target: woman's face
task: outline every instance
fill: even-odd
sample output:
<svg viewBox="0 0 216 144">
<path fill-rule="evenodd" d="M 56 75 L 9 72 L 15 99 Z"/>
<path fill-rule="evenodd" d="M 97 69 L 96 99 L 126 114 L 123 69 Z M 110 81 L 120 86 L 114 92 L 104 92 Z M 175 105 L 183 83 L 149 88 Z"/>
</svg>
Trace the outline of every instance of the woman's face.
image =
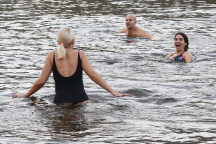
<svg viewBox="0 0 216 144">
<path fill-rule="evenodd" d="M 184 51 L 184 47 L 188 44 L 186 43 L 185 42 L 183 36 L 179 35 L 175 35 L 177 36 L 174 38 L 174 45 L 177 51 Z"/>
</svg>

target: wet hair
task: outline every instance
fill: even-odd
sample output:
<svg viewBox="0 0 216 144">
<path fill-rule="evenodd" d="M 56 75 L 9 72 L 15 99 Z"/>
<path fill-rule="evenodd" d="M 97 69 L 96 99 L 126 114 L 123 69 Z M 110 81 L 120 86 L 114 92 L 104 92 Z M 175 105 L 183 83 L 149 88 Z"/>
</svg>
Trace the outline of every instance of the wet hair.
<svg viewBox="0 0 216 144">
<path fill-rule="evenodd" d="M 64 58 L 66 54 L 66 48 L 69 48 L 70 47 L 72 42 L 75 38 L 73 31 L 72 32 L 71 28 L 67 27 L 62 28 L 58 33 L 57 38 L 58 45 L 59 43 L 60 45 L 57 50 L 57 55 L 58 59 Z"/>
<path fill-rule="evenodd" d="M 188 50 L 189 42 L 187 35 L 181 32 L 178 32 L 176 35 L 175 33 L 174 40 L 177 35 L 181 35 L 183 38 L 186 44 L 187 42 L 187 44 L 184 48 L 185 52 L 186 51 Z"/>
</svg>

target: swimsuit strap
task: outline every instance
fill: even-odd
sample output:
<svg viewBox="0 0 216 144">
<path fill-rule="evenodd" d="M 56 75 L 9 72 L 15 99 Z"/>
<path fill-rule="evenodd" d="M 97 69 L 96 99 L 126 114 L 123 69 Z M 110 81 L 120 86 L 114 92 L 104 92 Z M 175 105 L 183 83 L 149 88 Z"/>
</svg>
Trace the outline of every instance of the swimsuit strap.
<svg viewBox="0 0 216 144">
<path fill-rule="evenodd" d="M 183 55 L 185 51 L 184 52 L 179 55 Z"/>
<path fill-rule="evenodd" d="M 55 50 L 54 52 L 53 61 L 53 66 L 55 63 Z"/>
</svg>

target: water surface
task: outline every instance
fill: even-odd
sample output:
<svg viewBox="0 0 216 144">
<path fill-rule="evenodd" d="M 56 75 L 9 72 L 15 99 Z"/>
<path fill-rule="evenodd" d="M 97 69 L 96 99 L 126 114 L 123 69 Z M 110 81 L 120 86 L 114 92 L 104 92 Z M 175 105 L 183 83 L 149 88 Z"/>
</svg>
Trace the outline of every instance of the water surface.
<svg viewBox="0 0 216 144">
<path fill-rule="evenodd" d="M 0 51 L 0 93 L 1 97 L 0 108 L 0 143 L 7 143 L 126 143 L 154 143 L 175 144 L 216 143 L 216 108 L 215 87 L 216 55 L 215 51 L 216 43 L 215 39 L 216 35 L 216 0 L 189 0 L 185 1 L 159 0 L 149 0 L 144 2 L 140 0 L 115 1 L 109 0 L 105 1 L 95 0 L 58 1 L 38 0 L 31 1 L 19 0 L 1 0 L 0 5 Z M 29 89 L 39 76 L 44 64 L 46 57 L 49 52 L 57 49 L 56 36 L 61 27 L 67 26 L 72 28 L 76 36 L 75 49 L 84 50 L 87 54 L 93 67 L 115 89 L 122 92 L 132 93 L 130 97 L 118 98 L 112 96 L 93 82 L 84 73 L 84 85 L 91 102 L 81 107 L 63 107 L 57 106 L 52 102 L 54 95 L 54 81 L 52 75 L 44 87 L 29 99 L 12 99 L 11 94 L 15 92 L 24 93 Z M 194 62 L 190 63 L 174 63 L 164 58 L 167 53 L 174 52 L 173 37 L 179 31 L 186 33 L 189 38 L 189 50 L 193 55 Z M 125 27 L 124 23 L 125 17 L 129 13 L 136 14 L 138 22 L 137 26 L 145 30 L 152 36 L 152 40 L 141 38 L 128 38 L 116 32 Z"/>
</svg>

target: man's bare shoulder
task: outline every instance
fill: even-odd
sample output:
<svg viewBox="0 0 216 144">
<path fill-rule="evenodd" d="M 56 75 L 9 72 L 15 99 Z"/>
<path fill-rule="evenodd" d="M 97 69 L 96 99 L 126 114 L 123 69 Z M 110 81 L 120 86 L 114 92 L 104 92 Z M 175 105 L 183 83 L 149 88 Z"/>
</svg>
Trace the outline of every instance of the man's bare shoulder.
<svg viewBox="0 0 216 144">
<path fill-rule="evenodd" d="M 122 29 L 118 32 L 121 33 L 126 33 L 127 32 L 127 28 L 123 28 L 125 29 Z"/>
<path fill-rule="evenodd" d="M 142 34 L 147 34 L 147 32 L 145 30 L 141 29 L 138 31 Z"/>
<path fill-rule="evenodd" d="M 150 35 L 144 30 L 139 28 L 138 33 L 139 36 L 145 37 L 149 39 L 152 39 Z"/>
</svg>

